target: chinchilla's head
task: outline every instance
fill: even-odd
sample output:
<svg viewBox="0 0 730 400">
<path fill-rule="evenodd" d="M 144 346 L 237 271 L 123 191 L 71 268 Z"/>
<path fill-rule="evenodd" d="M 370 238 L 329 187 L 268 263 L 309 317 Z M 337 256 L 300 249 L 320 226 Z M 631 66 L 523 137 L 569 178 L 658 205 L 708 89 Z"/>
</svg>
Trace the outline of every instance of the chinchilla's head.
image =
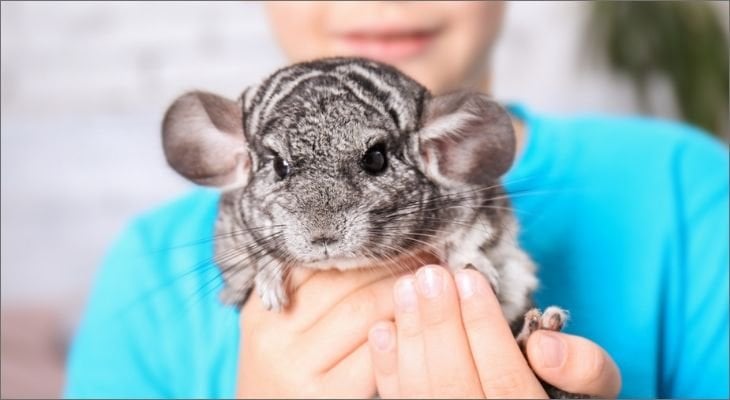
<svg viewBox="0 0 730 400">
<path fill-rule="evenodd" d="M 258 86 L 246 90 L 237 103 L 205 92 L 192 92 L 179 97 L 166 113 L 163 129 L 163 142 L 168 163 L 181 174 L 197 183 L 225 188 L 229 202 L 224 202 L 220 212 L 230 214 L 242 230 L 247 230 L 280 259 L 315 266 L 336 263 L 340 268 L 388 259 L 413 250 L 428 250 L 446 234 L 445 227 L 466 224 L 480 206 L 487 188 L 497 184 L 512 162 L 515 144 L 511 121 L 504 109 L 481 93 L 462 91 L 434 97 L 416 82 L 388 66 L 363 59 L 333 58 L 298 64 L 277 71 Z"/>
</svg>

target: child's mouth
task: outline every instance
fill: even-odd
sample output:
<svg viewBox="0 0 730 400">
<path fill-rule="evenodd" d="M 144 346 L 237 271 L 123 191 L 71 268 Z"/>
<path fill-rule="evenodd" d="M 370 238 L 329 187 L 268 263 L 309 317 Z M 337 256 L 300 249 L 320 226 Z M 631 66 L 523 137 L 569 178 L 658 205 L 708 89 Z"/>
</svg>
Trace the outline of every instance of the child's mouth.
<svg viewBox="0 0 730 400">
<path fill-rule="evenodd" d="M 425 52 L 436 37 L 439 31 L 438 29 L 402 30 L 380 29 L 382 30 L 356 31 L 348 32 L 336 35 L 338 43 L 344 51 L 351 55 L 356 55 L 384 62 L 394 62 L 399 61 L 417 56 Z"/>
</svg>

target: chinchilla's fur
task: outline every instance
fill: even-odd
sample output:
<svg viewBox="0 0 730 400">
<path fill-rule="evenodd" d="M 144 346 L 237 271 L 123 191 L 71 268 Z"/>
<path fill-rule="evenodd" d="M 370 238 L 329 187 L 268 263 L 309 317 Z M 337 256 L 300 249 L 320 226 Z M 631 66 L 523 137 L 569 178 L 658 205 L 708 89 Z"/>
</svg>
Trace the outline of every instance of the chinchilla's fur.
<svg viewBox="0 0 730 400">
<path fill-rule="evenodd" d="M 528 308 L 530 295 L 537 283 L 531 261 L 515 244 L 516 225 L 498 178 L 509 168 L 515 149 L 511 120 L 503 108 L 483 94 L 461 91 L 433 98 L 424 87 L 391 67 L 366 60 L 335 58 L 294 65 L 275 72 L 260 85 L 246 90 L 237 104 L 209 93 L 195 92 L 182 96 L 168 111 L 164 126 L 165 151 L 171 165 L 184 175 L 198 182 L 224 187 L 217 227 L 216 259 L 225 277 L 224 301 L 241 305 L 254 285 L 267 307 L 278 310 L 287 304 L 288 296 L 284 282 L 288 267 L 295 264 L 318 268 L 354 268 L 429 252 L 454 269 L 472 265 L 487 276 L 500 297 L 507 320 L 519 318 Z M 368 152 L 378 151 L 386 164 L 382 172 L 368 173 L 361 164 Z M 288 171 L 285 177 L 277 175 L 275 163 Z"/>
<path fill-rule="evenodd" d="M 182 175 L 200 184 L 223 188 L 216 230 L 216 261 L 225 280 L 222 301 L 241 306 L 255 287 L 267 309 L 280 310 L 289 303 L 285 277 L 292 266 L 345 269 L 376 266 L 393 267 L 426 253 L 453 269 L 473 267 L 487 276 L 496 292 L 507 320 L 511 323 L 521 346 L 534 329 L 561 329 L 566 319 L 565 311 L 550 306 L 543 315 L 530 309 L 532 294 L 537 285 L 534 264 L 516 243 L 517 226 L 499 179 L 511 166 L 516 149 L 511 117 L 499 104 L 480 93 L 463 90 L 433 97 L 423 86 L 388 65 L 357 58 L 332 58 L 297 64 L 278 70 L 259 85 L 246 89 L 236 102 L 205 92 L 190 92 L 177 99 L 167 111 L 163 125 L 163 143 L 168 163 Z M 545 385 L 554 396 L 574 396 Z"/>
</svg>

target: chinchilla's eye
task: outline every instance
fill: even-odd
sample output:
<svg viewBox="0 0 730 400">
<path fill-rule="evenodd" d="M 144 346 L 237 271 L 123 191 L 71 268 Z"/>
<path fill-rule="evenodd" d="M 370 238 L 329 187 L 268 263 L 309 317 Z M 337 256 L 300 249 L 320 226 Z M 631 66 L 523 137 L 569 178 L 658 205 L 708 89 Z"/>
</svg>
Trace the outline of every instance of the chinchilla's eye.
<svg viewBox="0 0 730 400">
<path fill-rule="evenodd" d="M 361 158 L 360 164 L 364 171 L 372 175 L 376 175 L 383 172 L 387 168 L 387 163 L 385 145 L 381 143 L 378 143 L 367 150 L 366 154 Z"/>
<path fill-rule="evenodd" d="M 275 155 L 273 162 L 273 167 L 275 172 L 279 178 L 285 178 L 289 175 L 291 171 L 290 164 L 279 156 Z"/>
</svg>

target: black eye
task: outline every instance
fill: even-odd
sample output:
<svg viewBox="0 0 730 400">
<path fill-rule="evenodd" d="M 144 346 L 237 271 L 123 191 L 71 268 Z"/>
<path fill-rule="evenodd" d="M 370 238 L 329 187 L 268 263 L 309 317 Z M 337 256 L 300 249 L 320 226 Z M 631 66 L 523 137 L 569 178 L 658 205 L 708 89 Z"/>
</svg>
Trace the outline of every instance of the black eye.
<svg viewBox="0 0 730 400">
<path fill-rule="evenodd" d="M 384 171 L 387 166 L 387 162 L 385 148 L 385 144 L 380 143 L 370 147 L 362 158 L 360 164 L 364 171 L 372 175 L 378 174 Z"/>
<path fill-rule="evenodd" d="M 286 177 L 290 174 L 290 167 L 289 163 L 281 158 L 280 156 L 276 155 L 273 162 L 273 167 L 276 174 L 282 179 Z"/>
</svg>

